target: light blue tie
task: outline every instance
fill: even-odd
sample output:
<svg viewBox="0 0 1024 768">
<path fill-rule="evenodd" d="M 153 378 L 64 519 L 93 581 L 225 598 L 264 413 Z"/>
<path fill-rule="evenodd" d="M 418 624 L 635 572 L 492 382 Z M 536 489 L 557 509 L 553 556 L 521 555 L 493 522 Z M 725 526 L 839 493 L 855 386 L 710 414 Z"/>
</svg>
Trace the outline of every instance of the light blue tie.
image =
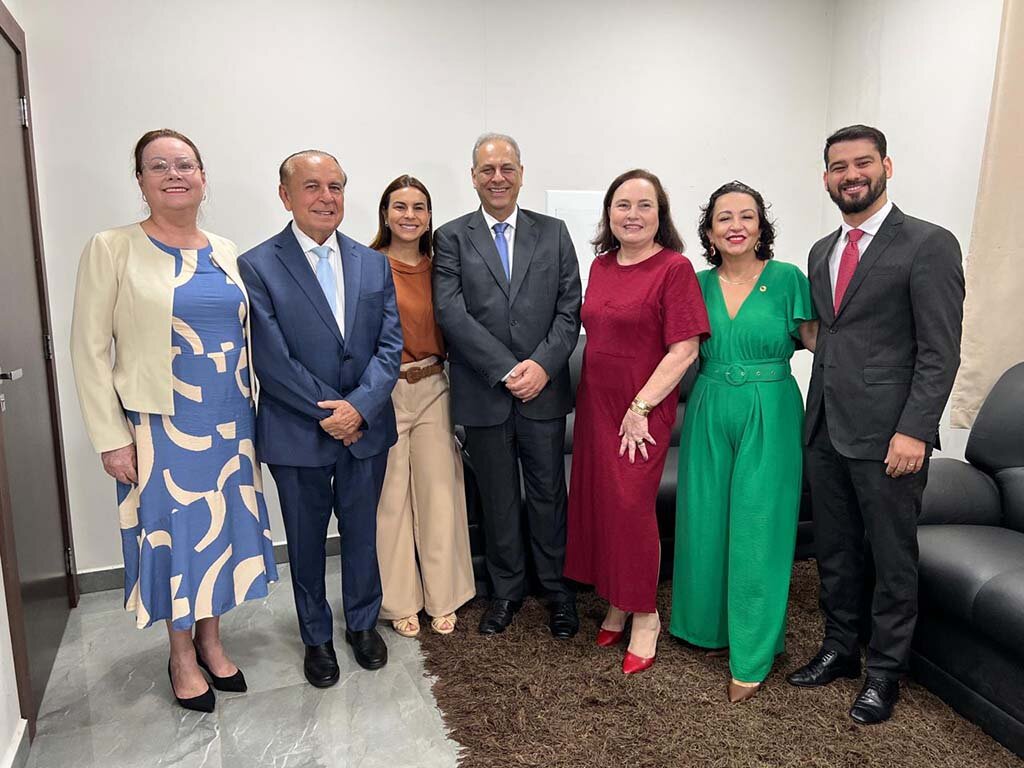
<svg viewBox="0 0 1024 768">
<path fill-rule="evenodd" d="M 312 251 L 318 258 L 316 269 L 316 276 L 334 315 L 337 311 L 337 287 L 336 276 L 330 261 L 331 248 L 325 245 L 313 247 Z"/>
<path fill-rule="evenodd" d="M 493 229 L 496 234 L 495 243 L 506 277 L 510 281 L 510 268 L 508 247 L 508 243 L 504 235 L 505 231 L 510 225 L 506 222 L 500 222 L 493 225 Z"/>
</svg>

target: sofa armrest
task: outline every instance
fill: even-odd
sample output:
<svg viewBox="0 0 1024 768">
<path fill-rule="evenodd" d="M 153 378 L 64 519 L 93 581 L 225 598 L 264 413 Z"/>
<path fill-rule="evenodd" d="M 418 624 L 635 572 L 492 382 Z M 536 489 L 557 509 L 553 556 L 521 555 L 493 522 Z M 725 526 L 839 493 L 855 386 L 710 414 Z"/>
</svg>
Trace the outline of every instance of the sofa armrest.
<svg viewBox="0 0 1024 768">
<path fill-rule="evenodd" d="M 922 511 L 918 521 L 918 525 L 961 524 L 999 526 L 1003 524 L 1000 494 L 994 481 L 990 476 L 966 462 L 949 458 L 931 459 L 927 483 L 923 496 Z"/>
</svg>

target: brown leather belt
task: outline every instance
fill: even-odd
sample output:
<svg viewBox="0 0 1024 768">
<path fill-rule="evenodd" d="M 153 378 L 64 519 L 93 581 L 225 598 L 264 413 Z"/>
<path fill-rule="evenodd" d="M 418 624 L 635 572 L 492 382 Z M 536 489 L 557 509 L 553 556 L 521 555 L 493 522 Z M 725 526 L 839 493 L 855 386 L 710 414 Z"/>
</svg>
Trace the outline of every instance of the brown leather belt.
<svg viewBox="0 0 1024 768">
<path fill-rule="evenodd" d="M 436 363 L 418 368 L 408 368 L 399 372 L 399 378 L 407 380 L 411 385 L 421 380 L 440 373 L 444 371 L 444 363 Z"/>
</svg>

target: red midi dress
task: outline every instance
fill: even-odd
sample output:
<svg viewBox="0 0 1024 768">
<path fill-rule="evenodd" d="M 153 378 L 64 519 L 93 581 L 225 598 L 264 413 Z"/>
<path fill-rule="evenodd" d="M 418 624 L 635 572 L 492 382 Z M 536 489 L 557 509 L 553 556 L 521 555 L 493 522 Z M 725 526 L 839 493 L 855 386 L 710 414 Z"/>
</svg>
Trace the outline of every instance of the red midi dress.
<svg viewBox="0 0 1024 768">
<path fill-rule="evenodd" d="M 649 445 L 647 462 L 637 453 L 635 463 L 629 464 L 628 453 L 619 458 L 619 428 L 626 410 L 674 343 L 709 334 L 709 320 L 692 264 L 683 254 L 665 249 L 642 262 L 625 266 L 617 264 L 617 251 L 594 259 L 580 316 L 587 338 L 577 397 L 568 510 L 565 575 L 573 580 L 594 585 L 598 594 L 620 609 L 636 612 L 655 612 L 660 550 L 655 502 L 665 463 L 679 396 L 677 387 L 648 416 L 649 430 L 657 445 Z"/>
</svg>

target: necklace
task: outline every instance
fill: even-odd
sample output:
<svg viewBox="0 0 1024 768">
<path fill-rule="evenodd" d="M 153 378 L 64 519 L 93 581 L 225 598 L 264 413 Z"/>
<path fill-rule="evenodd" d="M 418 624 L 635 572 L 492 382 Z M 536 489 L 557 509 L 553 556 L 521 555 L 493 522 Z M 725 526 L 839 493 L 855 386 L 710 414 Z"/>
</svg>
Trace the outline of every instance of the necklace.
<svg viewBox="0 0 1024 768">
<path fill-rule="evenodd" d="M 730 280 L 724 277 L 719 270 L 718 279 L 730 285 L 742 285 L 753 281 L 760 277 L 764 267 L 762 266 L 757 272 L 756 274 L 751 277 L 740 280 Z"/>
</svg>

